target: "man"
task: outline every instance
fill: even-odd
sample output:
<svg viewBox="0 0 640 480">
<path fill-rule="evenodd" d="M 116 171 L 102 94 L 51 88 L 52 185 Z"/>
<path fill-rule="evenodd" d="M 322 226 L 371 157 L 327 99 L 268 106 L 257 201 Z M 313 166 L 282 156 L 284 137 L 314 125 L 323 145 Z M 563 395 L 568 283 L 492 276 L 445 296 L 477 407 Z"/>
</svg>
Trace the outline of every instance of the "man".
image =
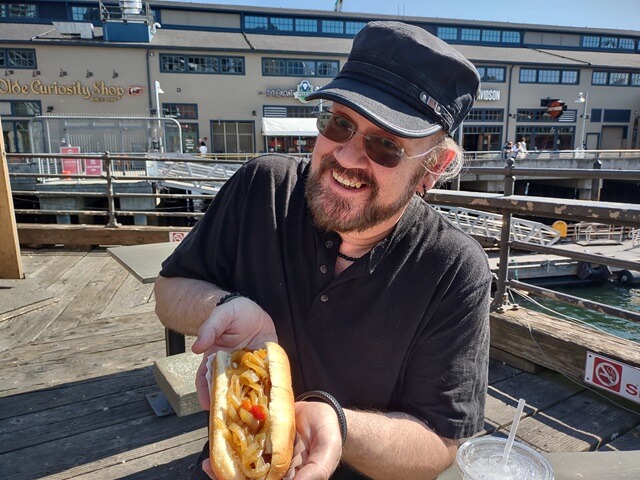
<svg viewBox="0 0 640 480">
<path fill-rule="evenodd" d="M 450 224 L 418 197 L 433 186 L 447 168 L 462 157 L 450 136 L 471 109 L 480 82 L 475 68 L 455 50 L 420 28 L 396 22 L 371 22 L 355 37 L 352 50 L 340 74 L 328 85 L 306 98 L 330 100 L 334 104 L 318 118 L 319 134 L 311 161 L 268 155 L 246 163 L 222 188 L 207 212 L 164 265 L 156 284 L 157 314 L 165 326 L 189 334 L 199 334 L 192 351 L 206 355 L 216 350 L 258 345 L 275 337 L 289 354 L 295 394 L 321 389 L 336 398 L 344 410 L 348 434 L 344 446 L 340 435 L 345 426 L 330 404 L 314 401 L 296 402 L 298 447 L 303 447 L 302 464 L 295 469 L 295 479 L 434 479 L 453 462 L 459 441 L 482 429 L 487 377 L 488 347 L 489 270 L 486 256 L 477 243 Z M 203 408 L 208 404 L 208 393 L 199 374 L 198 391 Z M 202 466 L 212 476 L 207 459 Z"/>
</svg>

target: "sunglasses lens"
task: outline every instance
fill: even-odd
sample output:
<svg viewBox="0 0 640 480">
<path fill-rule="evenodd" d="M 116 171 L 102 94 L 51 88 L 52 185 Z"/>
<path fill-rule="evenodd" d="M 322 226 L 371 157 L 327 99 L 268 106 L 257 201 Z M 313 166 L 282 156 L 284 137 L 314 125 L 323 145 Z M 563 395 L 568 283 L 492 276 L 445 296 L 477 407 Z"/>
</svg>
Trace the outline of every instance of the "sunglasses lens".
<svg viewBox="0 0 640 480">
<path fill-rule="evenodd" d="M 365 149 L 368 157 L 373 161 L 385 167 L 390 168 L 396 167 L 399 163 L 403 152 L 404 151 L 393 142 L 387 138 L 375 134 L 365 135 Z M 332 114 L 328 115 L 324 114 L 319 116 L 317 122 L 318 131 L 329 140 L 340 143 L 346 142 L 355 134 L 355 128 L 351 122 L 345 118 L 338 115 Z"/>
<path fill-rule="evenodd" d="M 365 146 L 367 154 L 372 160 L 382 166 L 389 168 L 394 168 L 399 164 L 403 150 L 401 149 L 387 138 L 373 134 L 368 136 L 367 140 L 365 142 Z"/>
</svg>

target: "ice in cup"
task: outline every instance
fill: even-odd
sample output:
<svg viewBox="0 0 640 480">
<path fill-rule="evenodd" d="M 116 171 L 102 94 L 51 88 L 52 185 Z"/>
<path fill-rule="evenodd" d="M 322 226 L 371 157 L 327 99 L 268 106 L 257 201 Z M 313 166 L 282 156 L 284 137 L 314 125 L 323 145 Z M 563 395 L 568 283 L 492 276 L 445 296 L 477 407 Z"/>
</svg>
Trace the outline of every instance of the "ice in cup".
<svg viewBox="0 0 640 480">
<path fill-rule="evenodd" d="M 541 454 L 519 442 L 514 442 L 505 465 L 501 463 L 508 439 L 486 436 L 469 440 L 460 446 L 457 455 L 457 464 L 464 480 L 555 480 L 551 465 Z"/>
</svg>

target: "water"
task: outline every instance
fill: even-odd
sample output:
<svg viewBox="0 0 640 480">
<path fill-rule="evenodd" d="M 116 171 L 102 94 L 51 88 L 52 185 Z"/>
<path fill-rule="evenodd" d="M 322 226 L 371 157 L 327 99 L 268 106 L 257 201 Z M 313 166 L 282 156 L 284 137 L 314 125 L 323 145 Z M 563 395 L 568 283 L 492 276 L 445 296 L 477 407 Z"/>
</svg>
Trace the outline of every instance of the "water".
<svg viewBox="0 0 640 480">
<path fill-rule="evenodd" d="M 532 296 L 533 299 L 546 307 L 570 317 L 578 319 L 588 324 L 620 337 L 640 343 L 640 323 L 622 319 L 590 310 L 582 309 L 573 305 L 555 300 Z M 606 281 L 601 284 L 584 287 L 554 286 L 551 290 L 590 300 L 631 311 L 640 312 L 640 286 L 625 287 L 611 281 Z M 527 308 L 543 312 L 553 316 L 553 313 L 538 307 L 518 295 L 514 295 L 513 301 Z"/>
</svg>

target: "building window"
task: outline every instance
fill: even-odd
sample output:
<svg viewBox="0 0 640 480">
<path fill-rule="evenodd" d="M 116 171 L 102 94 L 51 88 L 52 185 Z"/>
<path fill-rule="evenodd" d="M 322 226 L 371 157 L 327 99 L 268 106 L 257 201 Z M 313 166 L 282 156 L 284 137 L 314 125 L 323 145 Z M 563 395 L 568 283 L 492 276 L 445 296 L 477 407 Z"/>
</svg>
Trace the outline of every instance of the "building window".
<svg viewBox="0 0 640 480">
<path fill-rule="evenodd" d="M 217 121 L 211 121 L 211 129 L 213 134 L 211 147 L 213 153 L 251 153 L 255 152 L 254 135 L 254 122 L 239 122 Z"/>
<path fill-rule="evenodd" d="M 595 85 L 606 85 L 607 83 L 607 72 L 595 71 L 592 74 L 592 84 Z"/>
<path fill-rule="evenodd" d="M 480 66 L 476 68 L 483 82 L 505 82 L 505 71 L 506 71 L 504 67 L 486 67 Z"/>
<path fill-rule="evenodd" d="M 576 110 L 567 110 L 563 112 L 561 116 L 555 118 L 548 114 L 547 109 L 518 109 L 516 115 L 516 122 L 526 122 L 530 123 L 535 122 L 565 122 L 570 121 L 575 122 L 576 116 Z"/>
<path fill-rule="evenodd" d="M 531 69 L 520 68 L 520 83 L 540 83 L 555 84 L 559 83 L 568 84 L 578 84 L 578 70 Z"/>
<path fill-rule="evenodd" d="M 163 103 L 162 106 L 163 112 L 163 116 L 170 117 L 174 117 L 181 120 L 184 119 L 197 119 L 198 115 L 197 104 L 166 103 Z"/>
<path fill-rule="evenodd" d="M 503 31 L 502 34 L 502 42 L 505 43 L 515 44 L 519 44 L 521 39 L 520 32 L 512 31 Z"/>
<path fill-rule="evenodd" d="M 92 7 L 88 7 L 72 6 L 72 17 L 73 21 L 90 22 L 98 22 L 101 20 L 98 8 Z"/>
<path fill-rule="evenodd" d="M 321 30 L 323 33 L 340 34 L 344 34 L 344 22 L 340 21 L 328 20 L 321 20 Z"/>
<path fill-rule="evenodd" d="M 516 138 L 520 138 L 524 137 L 529 150 L 549 151 L 558 150 L 569 150 L 573 149 L 574 143 L 574 137 L 575 127 L 571 126 L 536 126 L 532 127 L 529 126 L 525 127 L 516 127 Z"/>
<path fill-rule="evenodd" d="M 317 20 L 313 19 L 295 19 L 295 30 L 301 32 L 318 32 L 318 24 Z"/>
<path fill-rule="evenodd" d="M 480 29 L 476 29 L 462 28 L 461 31 L 461 40 L 463 41 L 474 42 L 479 42 L 481 38 L 481 31 Z"/>
<path fill-rule="evenodd" d="M 5 116 L 35 116 L 43 114 L 42 113 L 41 101 L 32 100 L 34 101 L 26 100 L 9 100 L 9 101 L 0 101 L 0 115 Z"/>
<path fill-rule="evenodd" d="M 628 85 L 629 81 L 629 73 L 615 72 L 611 72 L 609 75 L 609 84 L 612 85 Z"/>
<path fill-rule="evenodd" d="M 602 49 L 609 50 L 613 49 L 622 50 L 634 50 L 635 43 L 634 39 L 630 38 L 607 36 L 582 36 L 582 47 L 594 49 Z"/>
<path fill-rule="evenodd" d="M 339 61 L 315 60 L 265 58 L 264 58 L 263 57 L 262 64 L 263 76 L 294 76 L 298 77 L 302 76 L 313 77 L 333 77 L 337 75 L 339 68 Z"/>
<path fill-rule="evenodd" d="M 352 22 L 348 21 L 346 22 L 345 23 L 345 33 L 349 35 L 353 35 L 355 36 L 366 24 L 366 22 Z"/>
<path fill-rule="evenodd" d="M 624 72 L 620 72 L 594 71 L 592 74 L 592 84 L 595 85 L 629 86 L 639 86 L 640 73 Z"/>
<path fill-rule="evenodd" d="M 244 21 L 245 29 L 250 30 L 267 30 L 269 22 L 268 21 L 268 17 L 258 16 L 245 16 Z"/>
<path fill-rule="evenodd" d="M 500 150 L 502 145 L 502 126 L 471 126 L 463 125 L 463 149 L 468 152 L 471 151 L 485 151 Z"/>
<path fill-rule="evenodd" d="M 458 29 L 457 28 L 445 27 L 438 27 L 437 30 L 437 37 L 443 40 L 457 40 Z"/>
<path fill-rule="evenodd" d="M 170 55 L 166 54 L 161 54 L 160 59 L 160 71 L 171 73 L 179 72 L 192 73 L 217 74 L 245 74 L 244 57 L 225 57 L 203 56 Z"/>
<path fill-rule="evenodd" d="M 293 18 L 277 18 L 271 17 L 269 20 L 269 29 L 277 31 L 293 31 Z"/>
<path fill-rule="evenodd" d="M 13 3 L 4 3 L 0 5 L 0 18 L 37 18 L 36 6 L 35 4 Z"/>
<path fill-rule="evenodd" d="M 537 79 L 537 70 L 533 69 L 525 69 L 521 68 L 520 71 L 520 83 L 536 83 Z"/>
<path fill-rule="evenodd" d="M 35 50 L 17 49 L 0 49 L 0 68 L 36 69 L 36 63 Z"/>
<path fill-rule="evenodd" d="M 470 112 L 465 121 L 475 121 L 498 122 L 502 122 L 504 117 L 504 109 L 491 109 L 473 108 Z"/>
<path fill-rule="evenodd" d="M 501 40 L 501 35 L 499 30 L 483 30 L 482 33 L 482 40 L 483 42 L 494 43 L 499 43 Z"/>
</svg>

